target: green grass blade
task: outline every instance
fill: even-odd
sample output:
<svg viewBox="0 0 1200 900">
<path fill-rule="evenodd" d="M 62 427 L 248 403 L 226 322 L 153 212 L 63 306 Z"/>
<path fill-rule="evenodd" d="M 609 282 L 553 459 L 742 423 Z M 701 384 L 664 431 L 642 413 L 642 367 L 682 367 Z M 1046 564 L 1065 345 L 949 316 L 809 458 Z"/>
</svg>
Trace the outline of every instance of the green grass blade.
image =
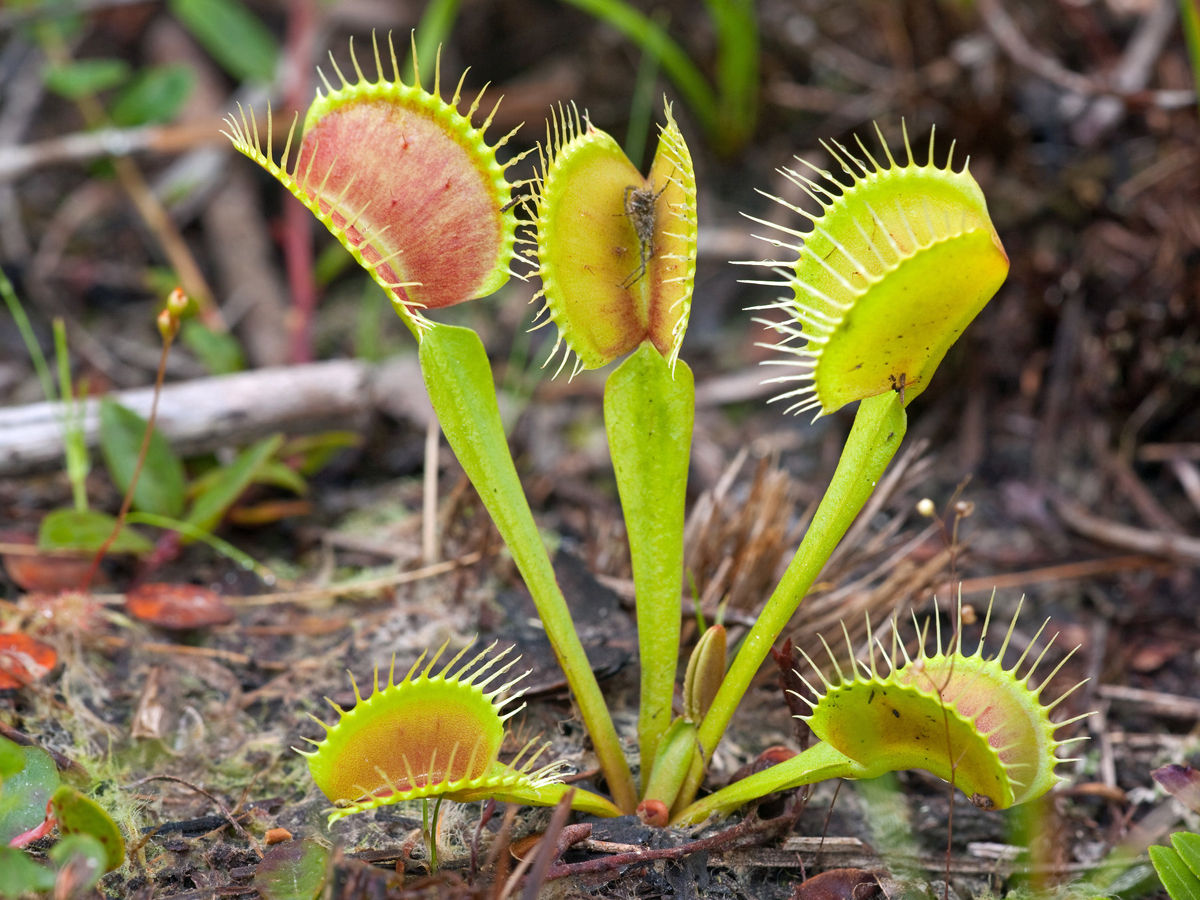
<svg viewBox="0 0 1200 900">
<path fill-rule="evenodd" d="M 178 532 L 191 541 L 202 543 L 231 560 L 245 570 L 252 571 L 268 584 L 275 585 L 278 580 L 274 572 L 228 542 L 185 521 L 149 513 L 130 512 L 126 518 L 127 524 L 140 524 L 171 531 Z"/>
<path fill-rule="evenodd" d="M 283 435 L 273 435 L 258 442 L 245 450 L 229 465 L 220 469 L 221 473 L 196 500 L 184 520 L 189 525 L 203 532 L 211 532 L 216 528 L 225 514 L 247 487 L 255 481 L 259 468 L 277 452 L 283 442 Z M 192 536 L 183 531 L 186 538 Z"/>
<path fill-rule="evenodd" d="M 1200 111 L 1200 6 L 1196 0 L 1179 0 L 1183 32 L 1188 49 L 1197 101 L 1197 107 Z"/>
<path fill-rule="evenodd" d="M 647 16 L 622 0 L 564 0 L 569 4 L 604 22 L 622 33 L 645 52 L 651 53 L 660 60 L 663 68 L 706 133 L 712 136 L 717 135 L 719 126 L 717 97 L 704 76 L 684 50 L 667 33 Z"/>
<path fill-rule="evenodd" d="M 650 132 L 654 101 L 654 87 L 660 68 L 660 59 L 650 48 L 644 48 L 640 59 L 630 104 L 628 128 L 623 149 L 631 161 L 641 170 L 644 161 L 646 146 Z"/>
<path fill-rule="evenodd" d="M 86 481 L 91 465 L 82 423 L 82 407 L 75 398 L 71 382 L 69 356 L 64 322 L 57 317 L 53 324 L 53 329 L 60 395 L 62 399 L 63 419 L 63 437 L 67 475 L 72 488 L 75 509 L 83 513 L 88 507 Z"/>
<path fill-rule="evenodd" d="M 719 43 L 716 71 L 716 78 L 721 130 L 718 136 L 719 149 L 731 151 L 740 147 L 752 135 L 757 115 L 759 67 L 759 33 L 753 0 L 706 0 L 706 5 L 713 20 Z"/>
<path fill-rule="evenodd" d="M 29 320 L 11 282 L 1 268 L 0 270 L 0 293 L 12 316 L 31 359 L 40 384 L 47 401 L 52 402 L 57 399 L 57 394 L 47 361 L 34 334 Z"/>
<path fill-rule="evenodd" d="M 238 79 L 267 83 L 274 79 L 279 53 L 277 42 L 268 28 L 239 0 L 169 0 L 168 5 L 173 14 L 193 36 L 229 74 Z"/>
<path fill-rule="evenodd" d="M 433 65 L 439 49 L 447 40 L 456 21 L 461 0 L 430 0 L 425 9 L 416 28 L 416 55 L 418 62 L 426 64 L 421 73 L 422 86 L 429 90 L 432 86 Z M 412 59 L 408 59 L 407 68 L 411 72 Z"/>
</svg>

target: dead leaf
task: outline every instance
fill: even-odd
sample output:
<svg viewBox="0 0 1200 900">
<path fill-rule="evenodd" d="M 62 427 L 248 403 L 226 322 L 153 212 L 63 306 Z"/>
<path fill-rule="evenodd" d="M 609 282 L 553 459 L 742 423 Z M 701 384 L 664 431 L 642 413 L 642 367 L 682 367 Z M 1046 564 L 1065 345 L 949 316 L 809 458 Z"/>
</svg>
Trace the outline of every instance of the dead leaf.
<svg viewBox="0 0 1200 900">
<path fill-rule="evenodd" d="M 54 648 L 23 633 L 15 633 L 0 634 L 0 689 L 11 689 L 23 687 L 43 678 L 57 663 L 57 653 Z"/>
<path fill-rule="evenodd" d="M 63 591 L 80 589 L 91 567 L 92 556 L 75 553 L 49 552 L 38 551 L 34 537 L 23 533 L 7 531 L 0 534 L 0 543 L 11 545 L 11 552 L 0 553 L 0 560 L 9 577 L 18 587 L 27 592 L 59 593 Z"/>
<path fill-rule="evenodd" d="M 135 588 L 126 594 L 126 611 L 135 618 L 170 630 L 185 630 L 227 624 L 234 619 L 234 612 L 214 590 L 195 585 L 162 583 L 146 583 Z"/>
<path fill-rule="evenodd" d="M 1200 772 L 1190 766 L 1174 764 L 1169 764 L 1151 772 L 1152 777 L 1169 793 L 1182 803 L 1195 812 L 1200 812 Z"/>
<path fill-rule="evenodd" d="M 155 739 L 162 738 L 165 733 L 164 726 L 166 711 L 159 698 L 160 682 L 162 671 L 160 667 L 154 666 L 150 670 L 141 690 L 131 727 L 131 736 L 135 738 L 146 738 Z"/>
<path fill-rule="evenodd" d="M 808 879 L 796 887 L 792 895 L 792 900 L 866 900 L 879 896 L 880 886 L 874 874 L 866 870 L 855 868 L 841 868 L 827 871 Z"/>
<path fill-rule="evenodd" d="M 1186 647 L 1182 642 L 1169 639 L 1152 638 L 1135 646 L 1129 658 L 1128 665 L 1131 670 L 1141 673 L 1150 673 L 1156 671 L 1171 660 L 1179 658 L 1185 651 Z"/>
</svg>

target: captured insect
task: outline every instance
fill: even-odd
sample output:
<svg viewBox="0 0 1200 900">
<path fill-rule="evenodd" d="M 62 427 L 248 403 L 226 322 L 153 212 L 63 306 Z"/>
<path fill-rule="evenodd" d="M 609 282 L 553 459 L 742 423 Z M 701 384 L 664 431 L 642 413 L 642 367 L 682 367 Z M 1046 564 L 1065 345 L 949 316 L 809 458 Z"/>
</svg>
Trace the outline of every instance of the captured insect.
<svg viewBox="0 0 1200 900">
<path fill-rule="evenodd" d="M 627 186 L 624 191 L 624 211 L 633 226 L 640 247 L 640 260 L 638 269 L 621 285 L 622 289 L 630 287 L 643 277 L 648 263 L 654 254 L 653 240 L 656 221 L 656 202 L 667 188 L 669 181 L 659 191 L 654 192 L 652 187 L 642 188 Z"/>
</svg>

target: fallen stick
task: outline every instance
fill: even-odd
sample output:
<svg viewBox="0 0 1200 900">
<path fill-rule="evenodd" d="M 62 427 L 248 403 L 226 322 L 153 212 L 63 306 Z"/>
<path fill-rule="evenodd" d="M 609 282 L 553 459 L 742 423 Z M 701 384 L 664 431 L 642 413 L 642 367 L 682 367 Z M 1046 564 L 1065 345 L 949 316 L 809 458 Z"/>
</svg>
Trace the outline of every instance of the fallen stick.
<svg viewBox="0 0 1200 900">
<path fill-rule="evenodd" d="M 1151 531 L 1126 525 L 1105 519 L 1093 514 L 1080 504 L 1065 497 L 1057 497 L 1052 500 L 1055 512 L 1070 529 L 1085 537 L 1140 554 L 1146 554 L 1195 566 L 1200 565 L 1200 539 L 1161 531 Z"/>
<path fill-rule="evenodd" d="M 273 432 L 308 433 L 331 428 L 361 430 L 377 410 L 423 426 L 431 413 L 415 358 L 402 358 L 377 366 L 353 360 L 326 361 L 304 365 L 262 369 L 165 385 L 158 413 L 158 429 L 177 452 L 185 456 L 208 452 L 223 446 L 241 445 Z M 0 476 L 13 476 L 63 465 L 63 409 L 59 403 L 43 403 L 0 409 Z M 82 400 L 82 428 L 88 447 L 96 447 L 99 437 L 99 398 Z M 152 389 L 144 388 L 113 393 L 114 400 L 146 418 L 150 408 Z"/>
</svg>

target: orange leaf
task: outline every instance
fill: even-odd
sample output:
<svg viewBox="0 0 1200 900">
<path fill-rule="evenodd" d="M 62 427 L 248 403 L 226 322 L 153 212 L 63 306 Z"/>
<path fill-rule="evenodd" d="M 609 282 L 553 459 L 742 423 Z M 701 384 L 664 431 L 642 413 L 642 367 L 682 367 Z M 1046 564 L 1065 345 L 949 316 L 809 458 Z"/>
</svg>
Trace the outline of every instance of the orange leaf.
<svg viewBox="0 0 1200 900">
<path fill-rule="evenodd" d="M 233 620 L 234 612 L 215 591 L 197 585 L 162 583 L 145 583 L 128 592 L 126 596 L 126 611 L 135 618 L 166 629 L 183 630 L 226 624 Z"/>
<path fill-rule="evenodd" d="M 0 561 L 11 580 L 23 591 L 53 593 L 79 589 L 83 583 L 91 566 L 92 554 L 38 552 L 33 536 L 17 532 L 6 531 L 0 534 L 0 543 L 11 545 L 11 549 L 0 554 Z"/>
<path fill-rule="evenodd" d="M 19 632 L 15 633 L 0 634 L 0 689 L 11 689 L 23 687 L 43 678 L 57 663 L 57 653 L 54 648 L 27 635 Z"/>
</svg>

